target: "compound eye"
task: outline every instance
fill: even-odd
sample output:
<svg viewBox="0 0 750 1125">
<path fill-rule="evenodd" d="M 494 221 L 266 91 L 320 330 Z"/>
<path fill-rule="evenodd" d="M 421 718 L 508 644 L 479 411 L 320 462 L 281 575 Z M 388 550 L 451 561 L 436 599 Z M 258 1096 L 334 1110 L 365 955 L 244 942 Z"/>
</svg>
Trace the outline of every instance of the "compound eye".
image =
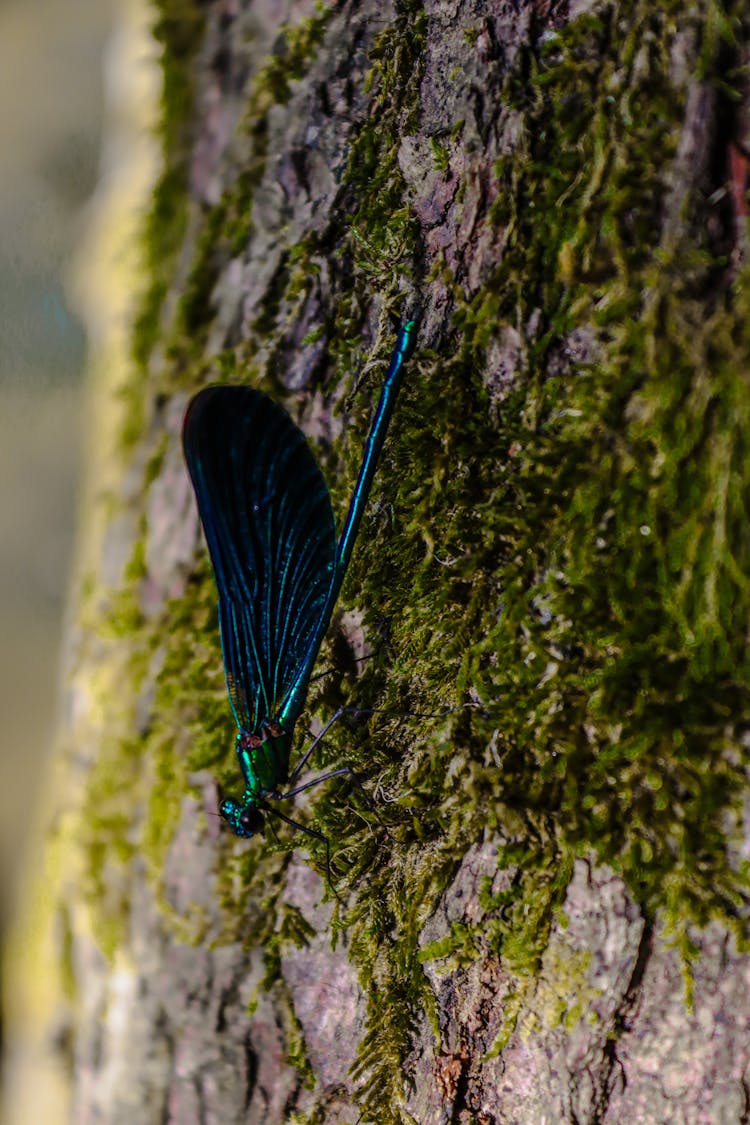
<svg viewBox="0 0 750 1125">
<path fill-rule="evenodd" d="M 240 814 L 240 807 L 237 802 L 230 798 L 226 798 L 220 802 L 219 808 L 219 812 L 222 818 L 230 824 L 233 828 Z"/>
<path fill-rule="evenodd" d="M 261 830 L 264 822 L 262 814 L 252 802 L 244 805 L 231 798 L 225 798 L 220 802 L 219 813 L 229 826 L 233 833 L 239 837 L 246 838 L 253 835 Z"/>
<path fill-rule="evenodd" d="M 239 818 L 239 826 L 243 832 L 249 836 L 259 832 L 263 826 L 263 814 L 256 808 L 246 808 L 241 814 Z"/>
</svg>

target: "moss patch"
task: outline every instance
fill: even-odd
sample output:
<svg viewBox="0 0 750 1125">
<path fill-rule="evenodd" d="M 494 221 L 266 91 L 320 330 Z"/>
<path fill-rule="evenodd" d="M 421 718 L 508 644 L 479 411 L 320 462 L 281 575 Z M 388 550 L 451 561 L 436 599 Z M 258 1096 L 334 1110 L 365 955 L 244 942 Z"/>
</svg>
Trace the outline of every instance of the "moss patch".
<svg viewBox="0 0 750 1125">
<path fill-rule="evenodd" d="M 685 114 L 685 81 L 672 76 L 677 40 L 693 71 L 725 106 L 734 30 L 730 6 L 644 3 L 603 5 L 528 52 L 504 93 L 519 115 L 519 147 L 499 164 L 494 222 L 504 233 L 504 253 L 492 277 L 470 302 L 456 287 L 456 315 L 439 354 L 423 348 L 413 357 L 341 603 L 362 608 L 373 652 L 355 686 L 327 676 L 311 685 L 310 710 L 326 716 L 342 701 L 413 714 L 338 725 L 318 757 L 319 765 L 347 761 L 370 781 L 378 814 L 338 780 L 315 794 L 315 826 L 329 837 L 346 912 L 335 910 L 334 934 L 345 925 L 369 1003 L 369 1023 L 358 1062 L 364 1120 L 398 1121 L 405 1061 L 420 1014 L 435 1003 L 421 965 L 425 956 L 472 957 L 476 934 L 457 929 L 446 948 L 420 952 L 419 934 L 470 845 L 497 833 L 510 841 L 502 862 L 524 870 L 510 900 L 486 904 L 490 942 L 521 982 L 538 969 L 573 856 L 593 851 L 622 875 L 647 914 L 661 909 L 674 938 L 689 952 L 688 927 L 718 917 L 743 940 L 747 871 L 729 860 L 746 784 L 743 738 L 750 715 L 748 472 L 749 279 L 745 270 L 728 285 L 721 214 L 708 193 L 681 189 L 674 174 Z M 400 137 L 416 128 L 424 15 L 415 5 L 400 5 L 396 22 L 374 38 L 369 86 L 376 109 L 351 140 L 348 223 L 330 235 L 338 250 L 329 360 L 335 371 L 351 370 L 359 352 L 364 308 L 374 292 L 398 308 L 401 279 L 421 280 L 417 227 L 405 200 L 396 154 Z M 149 643 L 164 649 L 148 746 L 153 776 L 145 851 L 158 873 L 191 772 L 208 769 L 235 788 L 230 715 L 225 701 L 211 577 L 204 559 L 185 600 L 168 606 Z M 322 872 L 323 848 L 280 833 L 280 843 L 220 844 L 219 891 L 226 909 L 223 936 L 268 940 L 269 974 L 278 973 L 278 942 L 301 937 L 279 921 L 278 880 L 288 849 L 302 844 Z M 208 249 L 246 237 L 249 198 L 265 157 L 262 142 L 264 113 L 289 90 L 270 62 L 267 106 L 252 104 L 257 161 L 206 223 L 170 349 L 199 378 L 199 347 L 215 273 Z M 278 333 L 278 310 L 303 289 L 322 246 L 313 237 L 289 251 L 257 328 Z M 499 401 L 486 374 L 492 349 L 509 326 L 519 335 L 523 362 L 512 392 Z M 359 463 L 366 410 L 354 404 L 355 417 L 336 456 L 334 503 L 342 511 Z M 224 378 L 248 378 L 243 347 L 211 362 Z M 318 40 L 311 24 L 295 47 L 298 72 Z M 141 323 L 140 350 L 150 347 L 155 288 Z M 176 385 L 184 369 L 177 362 L 166 380 Z"/>
</svg>

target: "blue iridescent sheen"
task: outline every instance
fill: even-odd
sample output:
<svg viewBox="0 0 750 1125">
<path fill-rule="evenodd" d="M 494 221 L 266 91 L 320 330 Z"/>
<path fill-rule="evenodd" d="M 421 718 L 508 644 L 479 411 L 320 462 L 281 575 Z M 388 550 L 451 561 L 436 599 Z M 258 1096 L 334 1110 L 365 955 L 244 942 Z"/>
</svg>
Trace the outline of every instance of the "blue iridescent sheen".
<svg viewBox="0 0 750 1125">
<path fill-rule="evenodd" d="M 261 828 L 268 798 L 275 798 L 288 779 L 292 733 L 305 703 L 310 677 L 344 578 L 394 406 L 404 365 L 414 348 L 417 321 L 411 319 L 401 326 L 364 450 L 363 461 L 338 544 L 328 488 L 305 437 L 284 409 L 262 392 L 242 386 L 211 386 L 199 392 L 190 402 L 183 426 L 183 447 L 214 572 L 219 598 L 219 618 L 228 692 L 238 729 L 236 748 L 245 788 L 241 799 L 224 798 L 219 809 L 236 836 L 249 837 Z"/>
</svg>

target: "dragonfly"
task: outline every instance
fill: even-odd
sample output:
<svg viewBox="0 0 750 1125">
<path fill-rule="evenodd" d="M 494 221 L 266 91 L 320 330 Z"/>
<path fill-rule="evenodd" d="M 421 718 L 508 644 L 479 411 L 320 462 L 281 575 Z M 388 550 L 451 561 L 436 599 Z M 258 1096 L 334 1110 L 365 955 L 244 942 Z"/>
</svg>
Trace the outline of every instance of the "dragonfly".
<svg viewBox="0 0 750 1125">
<path fill-rule="evenodd" d="M 262 830 L 268 811 L 329 846 L 326 836 L 284 815 L 275 804 L 329 778 L 353 772 L 347 765 L 293 787 L 314 748 L 341 713 L 334 715 L 289 774 L 294 727 L 303 711 L 311 675 L 345 576 L 395 404 L 405 364 L 415 349 L 417 318 L 401 324 L 365 445 L 360 470 L 339 540 L 327 484 L 305 436 L 284 408 L 263 392 L 246 386 L 218 385 L 203 388 L 190 401 L 183 424 L 183 447 L 218 590 L 218 614 L 227 688 L 237 728 L 235 748 L 245 788 L 240 798 L 225 796 L 219 804 L 219 814 L 237 837 L 248 838 Z"/>
</svg>

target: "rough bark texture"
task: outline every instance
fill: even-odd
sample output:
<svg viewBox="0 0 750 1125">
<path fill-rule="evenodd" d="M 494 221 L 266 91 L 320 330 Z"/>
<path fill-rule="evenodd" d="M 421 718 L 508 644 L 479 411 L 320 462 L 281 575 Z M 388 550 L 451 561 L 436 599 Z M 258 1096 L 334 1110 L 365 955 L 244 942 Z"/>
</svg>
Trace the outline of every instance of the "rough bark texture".
<svg viewBox="0 0 750 1125">
<path fill-rule="evenodd" d="M 750 1120 L 750 962 L 743 950 L 746 913 L 747 578 L 748 282 L 745 264 L 748 112 L 742 8 L 728 4 L 546 2 L 343 4 L 163 1 L 166 169 L 149 226 L 150 287 L 136 327 L 136 369 L 123 397 L 118 478 L 100 506 L 71 642 L 67 722 L 56 777 L 57 807 L 45 881 L 46 948 L 56 973 L 42 1018 L 47 1058 L 68 1060 L 74 1122 L 305 1122 L 735 1123 Z M 217 778 L 236 789 L 211 584 L 178 439 L 188 394 L 210 380 L 258 381 L 284 399 L 318 449 L 342 512 L 378 379 L 363 357 L 386 358 L 392 338 L 385 313 L 423 306 L 420 343 L 344 598 L 328 657 L 350 680 L 341 697 L 324 680 L 312 704 L 362 703 L 403 710 L 459 708 L 435 730 L 415 719 L 359 751 L 350 732 L 329 753 L 363 769 L 389 831 L 343 786 L 312 801 L 317 825 L 332 838 L 339 905 L 325 886 L 321 852 L 290 836 L 247 844 L 226 839 L 215 816 Z"/>
</svg>

